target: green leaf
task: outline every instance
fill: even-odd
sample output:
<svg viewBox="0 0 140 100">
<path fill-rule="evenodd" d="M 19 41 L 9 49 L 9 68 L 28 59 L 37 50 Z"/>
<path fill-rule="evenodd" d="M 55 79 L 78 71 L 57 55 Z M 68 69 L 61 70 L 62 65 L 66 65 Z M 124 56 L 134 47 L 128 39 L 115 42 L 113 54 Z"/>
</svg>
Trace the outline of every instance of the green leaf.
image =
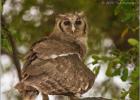
<svg viewBox="0 0 140 100">
<path fill-rule="evenodd" d="M 129 92 L 130 91 L 129 95 L 132 100 L 139 100 L 139 80 L 138 82 L 139 79 L 136 80 L 138 81 L 133 84 L 132 83 L 132 87 L 131 85 Z"/>
<path fill-rule="evenodd" d="M 134 70 L 132 72 L 130 76 L 132 81 L 136 82 L 135 81 L 139 78 L 139 66 L 136 66 Z"/>
<path fill-rule="evenodd" d="M 120 75 L 121 69 L 122 68 L 118 68 L 117 70 L 116 68 L 113 74 L 113 76 L 115 76 Z"/>
<path fill-rule="evenodd" d="M 126 81 L 128 77 L 128 69 L 126 68 L 124 68 L 122 74 L 121 79 L 123 80 L 121 81 Z"/>
<path fill-rule="evenodd" d="M 93 65 L 99 62 L 98 61 L 98 60 L 95 59 L 92 63 Z"/>
<path fill-rule="evenodd" d="M 137 40 L 133 38 L 129 38 L 128 41 L 129 44 L 133 46 L 137 46 L 138 44 L 138 40 Z"/>
<path fill-rule="evenodd" d="M 121 99 L 124 100 L 126 96 L 129 92 L 130 91 L 126 91 L 125 90 L 121 91 Z"/>
<path fill-rule="evenodd" d="M 116 15 L 120 18 L 122 22 L 124 22 L 133 21 L 136 17 L 137 19 L 137 14 L 136 13 L 138 8 L 139 7 L 135 5 L 138 4 L 138 1 L 134 0 L 136 1 L 132 0 L 127 1 L 129 0 L 120 0 L 120 1 L 116 7 L 114 13 Z"/>
<path fill-rule="evenodd" d="M 135 66 L 135 68 L 132 72 L 130 76 L 132 82 L 131 86 L 129 90 L 129 95 L 132 100 L 139 100 L 139 65 Z"/>
<path fill-rule="evenodd" d="M 10 53 L 12 50 L 12 49 L 10 45 L 8 40 L 6 39 L 7 38 L 3 36 L 5 35 L 2 35 L 1 42 L 2 49 L 3 48 L 7 49 Z"/>
<path fill-rule="evenodd" d="M 96 60 L 100 60 L 101 58 L 97 55 L 92 55 L 92 58 Z"/>
<path fill-rule="evenodd" d="M 119 14 L 121 10 L 121 6 L 119 4 L 114 11 L 114 14 L 117 15 Z"/>
<path fill-rule="evenodd" d="M 108 65 L 108 67 L 106 71 L 106 75 L 110 77 L 112 77 L 112 68 L 114 65 L 113 61 L 112 63 L 111 61 Z"/>
<path fill-rule="evenodd" d="M 122 22 L 125 22 L 130 20 L 133 19 L 134 13 L 126 13 L 124 19 L 123 17 Z"/>
<path fill-rule="evenodd" d="M 98 75 L 100 68 L 100 66 L 98 66 L 93 69 L 93 73 L 96 75 Z"/>
</svg>

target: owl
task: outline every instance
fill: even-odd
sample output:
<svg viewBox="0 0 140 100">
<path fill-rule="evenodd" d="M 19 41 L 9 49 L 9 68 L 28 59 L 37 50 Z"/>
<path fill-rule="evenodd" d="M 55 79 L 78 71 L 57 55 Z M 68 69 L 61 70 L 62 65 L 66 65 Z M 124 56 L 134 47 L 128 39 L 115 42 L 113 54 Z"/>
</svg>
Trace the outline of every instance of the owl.
<svg viewBox="0 0 140 100">
<path fill-rule="evenodd" d="M 55 26 L 53 32 L 47 37 L 45 37 L 34 43 L 31 48 L 26 58 L 26 64 L 25 62 L 24 67 L 22 70 L 22 80 L 15 86 L 22 95 L 24 99 L 25 100 L 34 100 L 34 99 L 38 94 L 40 92 L 45 95 L 62 95 L 74 97 L 78 96 L 84 93 L 89 90 L 92 86 L 94 82 L 95 78 L 95 75 L 89 70 L 85 64 L 84 65 L 83 59 L 86 53 L 86 44 L 87 28 L 87 23 L 83 13 L 79 12 L 81 13 L 72 13 L 60 14 L 57 16 Z M 49 98 L 44 98 L 44 100 L 46 100 Z"/>
</svg>

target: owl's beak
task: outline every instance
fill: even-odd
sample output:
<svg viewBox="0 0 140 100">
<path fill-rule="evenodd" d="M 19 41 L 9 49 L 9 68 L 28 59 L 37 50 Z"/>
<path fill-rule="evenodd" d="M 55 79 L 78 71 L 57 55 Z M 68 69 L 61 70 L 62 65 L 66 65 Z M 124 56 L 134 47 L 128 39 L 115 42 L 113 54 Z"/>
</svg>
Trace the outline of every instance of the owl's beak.
<svg viewBox="0 0 140 100">
<path fill-rule="evenodd" d="M 75 27 L 76 26 L 72 25 L 72 30 L 73 34 L 75 31 Z"/>
</svg>

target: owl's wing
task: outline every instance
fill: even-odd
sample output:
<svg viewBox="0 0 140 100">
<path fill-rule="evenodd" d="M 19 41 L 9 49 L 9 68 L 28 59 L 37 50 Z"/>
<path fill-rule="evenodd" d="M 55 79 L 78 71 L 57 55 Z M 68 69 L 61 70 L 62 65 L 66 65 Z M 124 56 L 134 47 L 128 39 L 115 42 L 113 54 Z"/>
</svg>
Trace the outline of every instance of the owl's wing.
<svg viewBox="0 0 140 100">
<path fill-rule="evenodd" d="M 66 42 L 59 40 L 55 39 L 43 38 L 43 39 L 39 41 L 34 44 L 33 45 L 31 49 L 26 58 L 26 62 L 23 69 L 23 75 L 25 71 L 26 73 L 26 70 L 29 70 L 28 66 L 32 65 L 33 63 L 34 65 L 41 61 L 42 63 L 45 62 L 47 61 L 45 60 L 54 59 L 59 56 L 60 58 L 60 56 L 64 56 L 74 54 L 76 54 L 80 56 L 79 51 L 80 53 L 80 47 L 77 45 L 73 43 L 68 43 L 65 41 Z M 33 72 L 29 74 L 34 74 L 32 73 L 36 74 L 40 73 L 38 70 L 37 72 Z M 40 64 L 39 68 L 41 66 Z"/>
<path fill-rule="evenodd" d="M 66 42 L 60 41 L 53 39 L 46 39 L 44 40 L 39 42 L 33 45 L 33 46 L 27 58 L 27 64 L 26 62 L 25 67 L 23 70 L 23 79 L 24 84 L 30 85 L 36 88 L 44 93 L 49 94 L 70 94 L 70 93 L 74 94 L 79 93 L 83 93 L 89 89 L 93 84 L 95 78 L 93 74 L 84 64 L 81 60 L 79 56 L 79 47 L 76 45 L 72 43 L 68 43 Z"/>
<path fill-rule="evenodd" d="M 32 62 L 33 63 L 29 65 L 28 68 L 25 73 L 30 76 L 24 80 L 24 82 L 25 84 L 33 86 L 35 88 L 36 88 L 44 93 L 53 95 L 72 94 L 80 93 L 81 94 L 88 90 L 93 84 L 95 78 L 92 72 L 82 63 L 77 54 L 73 54 L 68 56 L 58 57 L 54 59 L 44 60 L 37 59 Z"/>
</svg>

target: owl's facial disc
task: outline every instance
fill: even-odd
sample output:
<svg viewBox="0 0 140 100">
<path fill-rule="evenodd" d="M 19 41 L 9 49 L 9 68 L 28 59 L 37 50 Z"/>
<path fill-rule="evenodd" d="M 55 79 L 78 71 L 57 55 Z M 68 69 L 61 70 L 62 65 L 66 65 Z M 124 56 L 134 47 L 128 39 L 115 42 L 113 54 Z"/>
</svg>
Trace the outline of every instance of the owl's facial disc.
<svg viewBox="0 0 140 100">
<path fill-rule="evenodd" d="M 86 24 L 83 18 L 77 15 L 66 15 L 66 17 L 65 15 L 61 21 L 60 25 L 59 25 L 62 32 L 64 32 L 64 33 L 75 37 L 81 35 L 85 33 L 85 30 Z"/>
<path fill-rule="evenodd" d="M 67 20 L 63 22 L 66 32 L 67 34 L 67 32 L 71 32 L 74 33 L 76 29 L 75 25 L 74 24 L 74 23 L 69 20 Z"/>
</svg>

